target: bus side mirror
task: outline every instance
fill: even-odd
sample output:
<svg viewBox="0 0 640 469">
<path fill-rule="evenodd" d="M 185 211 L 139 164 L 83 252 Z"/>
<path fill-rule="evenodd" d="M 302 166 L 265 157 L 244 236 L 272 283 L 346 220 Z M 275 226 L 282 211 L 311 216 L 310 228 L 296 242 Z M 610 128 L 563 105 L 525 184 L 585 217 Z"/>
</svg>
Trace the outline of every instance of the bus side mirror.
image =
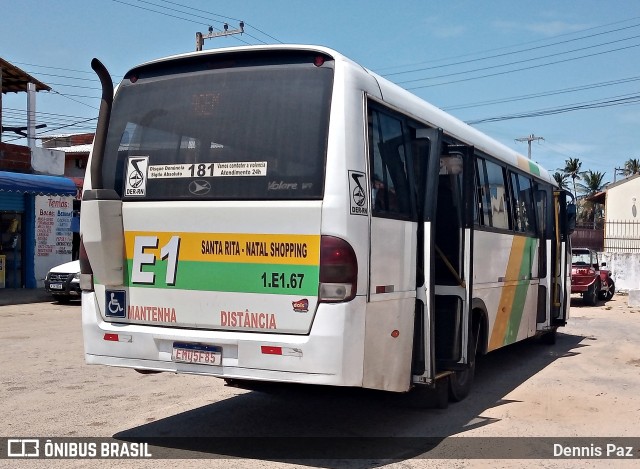
<svg viewBox="0 0 640 469">
<path fill-rule="evenodd" d="M 566 211 L 567 217 L 567 228 L 568 234 L 572 234 L 575 231 L 576 225 L 577 212 L 575 204 L 572 203 L 567 205 Z"/>
</svg>

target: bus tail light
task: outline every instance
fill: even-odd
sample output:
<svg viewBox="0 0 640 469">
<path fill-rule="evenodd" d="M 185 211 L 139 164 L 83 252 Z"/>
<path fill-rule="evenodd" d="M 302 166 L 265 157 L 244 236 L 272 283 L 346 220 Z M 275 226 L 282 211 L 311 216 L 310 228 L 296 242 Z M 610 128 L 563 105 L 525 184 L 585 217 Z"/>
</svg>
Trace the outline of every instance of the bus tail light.
<svg viewBox="0 0 640 469">
<path fill-rule="evenodd" d="M 319 298 L 320 302 L 344 302 L 352 300 L 355 297 L 357 289 L 357 278 L 358 272 L 357 259 L 354 251 L 350 244 L 344 240 L 333 236 L 322 236 L 320 248 L 320 273 Z"/>
<path fill-rule="evenodd" d="M 81 240 L 80 244 L 79 253 L 80 272 L 80 276 L 79 280 L 81 290 L 86 291 L 94 291 L 93 273 L 83 241 Z"/>
</svg>

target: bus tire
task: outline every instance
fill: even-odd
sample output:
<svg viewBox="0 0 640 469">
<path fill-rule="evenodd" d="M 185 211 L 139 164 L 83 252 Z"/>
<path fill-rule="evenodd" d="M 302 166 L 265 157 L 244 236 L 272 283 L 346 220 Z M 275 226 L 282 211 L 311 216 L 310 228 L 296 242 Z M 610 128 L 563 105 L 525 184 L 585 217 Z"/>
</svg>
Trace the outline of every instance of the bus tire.
<svg viewBox="0 0 640 469">
<path fill-rule="evenodd" d="M 470 339 L 472 341 L 470 345 L 471 354 L 469 358 L 469 367 L 463 371 L 456 371 L 449 376 L 449 399 L 453 402 L 459 402 L 468 396 L 471 390 L 475 372 L 477 346 L 479 329 L 478 327 L 474 327 Z"/>
<path fill-rule="evenodd" d="M 540 342 L 545 345 L 553 345 L 556 343 L 557 335 L 557 328 L 553 328 L 553 329 L 549 331 L 544 333 L 540 338 Z"/>
<path fill-rule="evenodd" d="M 70 299 L 68 296 L 62 295 L 56 295 L 54 294 L 53 296 L 54 300 L 55 300 L 62 304 L 68 304 L 70 303 Z"/>
<path fill-rule="evenodd" d="M 144 369 L 133 369 L 138 373 L 144 375 L 153 374 L 157 374 L 162 372 L 163 371 Z"/>
<path fill-rule="evenodd" d="M 440 409 L 447 409 L 449 404 L 449 398 L 448 391 L 450 386 L 451 376 L 447 376 L 449 377 L 442 378 L 436 381 L 436 384 L 434 392 L 435 396 L 435 408 Z"/>
</svg>

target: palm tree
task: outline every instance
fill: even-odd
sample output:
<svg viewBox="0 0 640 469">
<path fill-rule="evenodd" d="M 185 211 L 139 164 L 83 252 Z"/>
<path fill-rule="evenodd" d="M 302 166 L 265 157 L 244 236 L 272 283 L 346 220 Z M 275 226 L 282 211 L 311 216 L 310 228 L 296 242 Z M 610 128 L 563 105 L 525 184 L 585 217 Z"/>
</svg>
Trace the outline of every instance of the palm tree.
<svg viewBox="0 0 640 469">
<path fill-rule="evenodd" d="M 604 177 L 606 173 L 602 173 L 598 171 L 595 172 L 591 170 L 582 173 L 582 178 L 585 183 L 578 183 L 577 185 L 581 193 L 588 197 L 602 191 L 609 182 L 603 182 Z"/>
<path fill-rule="evenodd" d="M 573 189 L 574 198 L 576 195 L 576 181 L 581 175 L 581 168 L 582 162 L 579 161 L 579 158 L 570 158 L 565 161 L 565 167 L 563 170 L 573 181 Z"/>
<path fill-rule="evenodd" d="M 569 176 L 568 174 L 564 174 L 558 171 L 556 171 L 553 175 L 553 177 L 560 189 L 569 189 L 568 185 L 567 180 Z"/>
<path fill-rule="evenodd" d="M 610 182 L 602 182 L 606 173 L 596 172 L 589 170 L 581 174 L 584 183 L 578 183 L 577 185 L 580 192 L 587 198 L 603 190 Z M 592 211 L 593 226 L 596 227 L 596 217 L 595 202 L 588 202 L 590 211 Z"/>
<path fill-rule="evenodd" d="M 640 160 L 638 159 L 630 159 L 625 162 L 625 175 L 632 175 L 640 173 Z"/>
</svg>

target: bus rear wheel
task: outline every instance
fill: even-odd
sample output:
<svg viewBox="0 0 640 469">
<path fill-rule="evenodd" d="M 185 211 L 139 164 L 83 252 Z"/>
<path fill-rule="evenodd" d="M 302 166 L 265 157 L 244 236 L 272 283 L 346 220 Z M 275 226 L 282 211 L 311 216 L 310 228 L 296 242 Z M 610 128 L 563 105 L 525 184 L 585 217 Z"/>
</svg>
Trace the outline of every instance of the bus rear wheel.
<svg viewBox="0 0 640 469">
<path fill-rule="evenodd" d="M 449 399 L 453 402 L 459 402 L 468 396 L 471 390 L 474 378 L 476 361 L 476 352 L 478 340 L 479 327 L 474 327 L 473 331 L 470 338 L 471 342 L 469 349 L 470 350 L 469 363 L 468 368 L 463 371 L 457 371 L 449 376 Z"/>
</svg>

